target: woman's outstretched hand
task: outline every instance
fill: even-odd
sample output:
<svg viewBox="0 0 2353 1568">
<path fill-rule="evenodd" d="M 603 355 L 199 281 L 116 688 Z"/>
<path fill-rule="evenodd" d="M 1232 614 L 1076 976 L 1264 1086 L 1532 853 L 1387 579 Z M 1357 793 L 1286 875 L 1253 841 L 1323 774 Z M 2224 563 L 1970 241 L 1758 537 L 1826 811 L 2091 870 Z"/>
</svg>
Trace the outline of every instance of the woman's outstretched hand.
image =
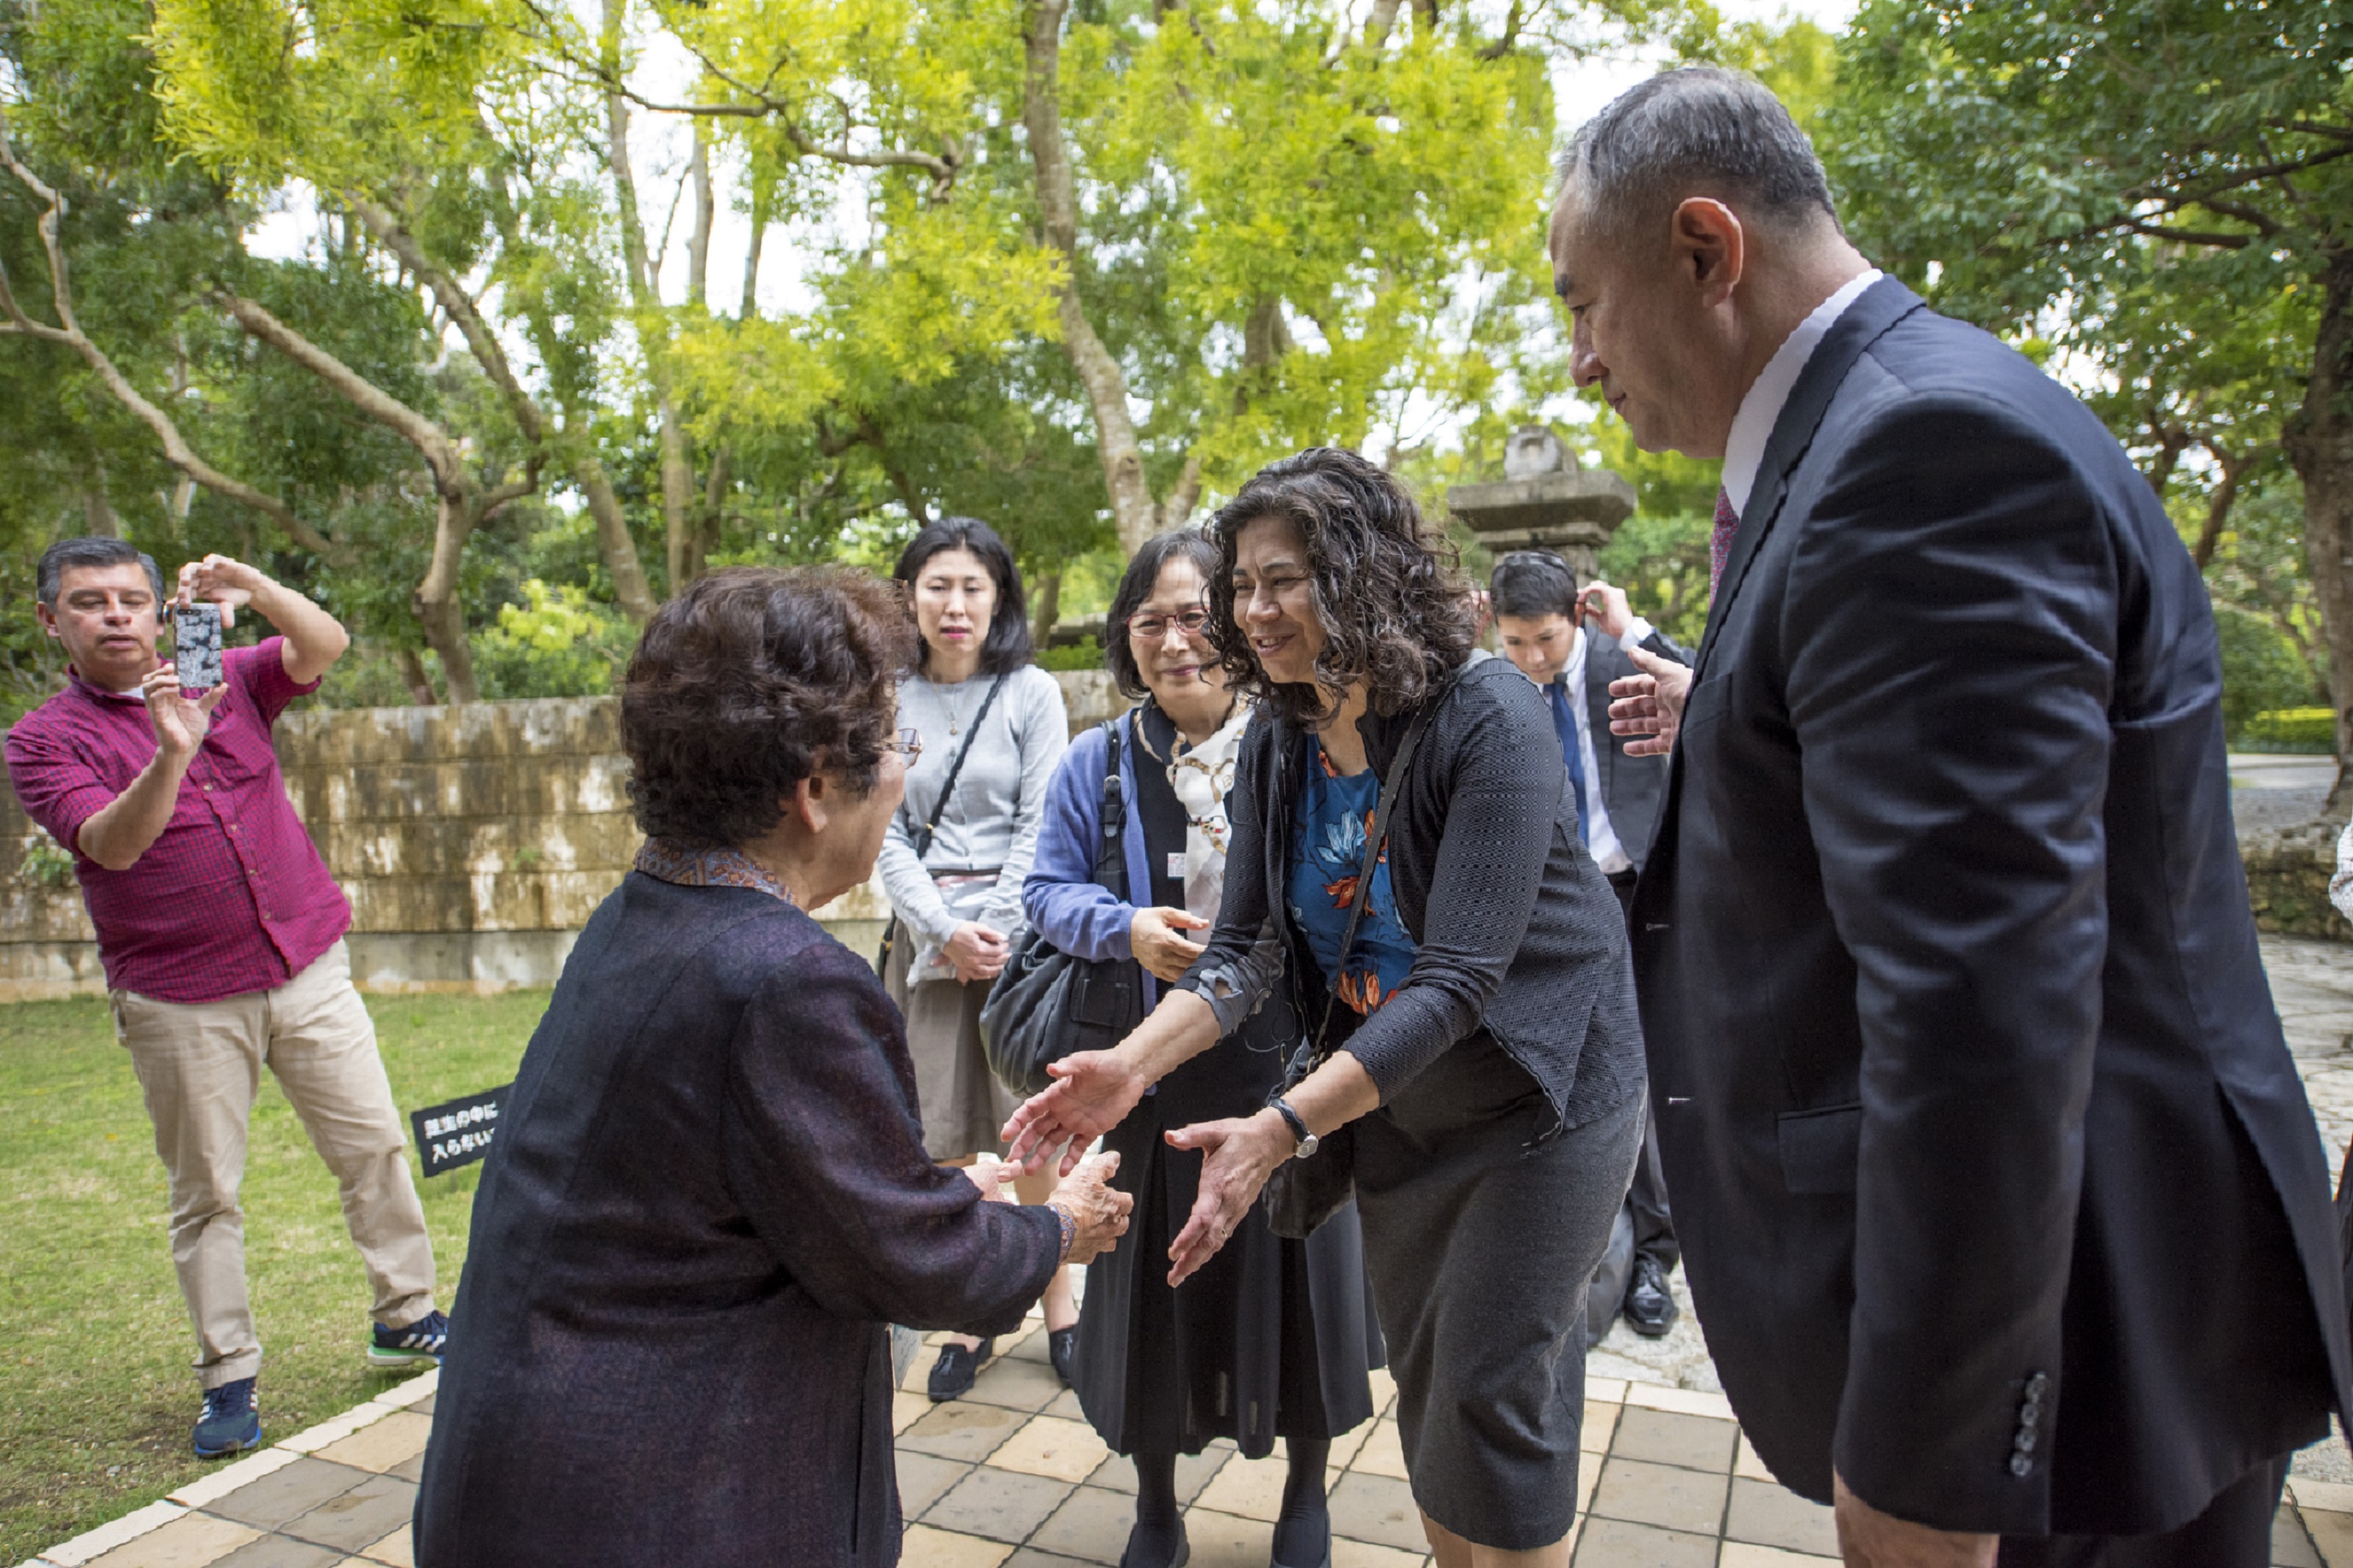
<svg viewBox="0 0 2353 1568">
<path fill-rule="evenodd" d="M 1166 1142 L 1173 1148 L 1202 1151 L 1205 1156 L 1196 1202 L 1185 1226 L 1171 1246 L 1169 1284 L 1176 1287 L 1204 1266 L 1221 1248 L 1248 1213 L 1271 1172 L 1295 1152 L 1294 1135 L 1278 1111 L 1269 1109 L 1251 1117 L 1196 1124 L 1166 1133 Z"/>
<path fill-rule="evenodd" d="M 1119 1153 L 1108 1151 L 1082 1160 L 1072 1173 L 1056 1190 L 1050 1202 L 1066 1209 L 1074 1220 L 1074 1231 L 1066 1263 L 1084 1265 L 1101 1253 L 1111 1251 L 1128 1228 L 1134 1197 L 1107 1185 L 1120 1166 Z"/>
<path fill-rule="evenodd" d="M 1008 1144 L 1008 1159 L 1034 1174 L 1060 1150 L 1060 1174 L 1070 1176 L 1092 1141 L 1118 1124 L 1141 1099 L 1149 1083 L 1129 1065 L 1127 1058 L 1116 1050 L 1075 1053 L 1048 1066 L 1048 1071 L 1057 1081 L 1019 1107 L 1000 1132 Z"/>
</svg>

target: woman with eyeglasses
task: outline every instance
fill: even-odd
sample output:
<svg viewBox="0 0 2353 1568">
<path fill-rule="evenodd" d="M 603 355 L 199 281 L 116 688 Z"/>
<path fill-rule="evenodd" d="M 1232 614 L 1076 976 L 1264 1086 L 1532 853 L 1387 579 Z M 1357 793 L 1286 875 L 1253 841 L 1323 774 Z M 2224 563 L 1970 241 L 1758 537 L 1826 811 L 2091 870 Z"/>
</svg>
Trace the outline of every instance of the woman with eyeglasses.
<svg viewBox="0 0 2353 1568">
<path fill-rule="evenodd" d="M 1049 783 L 1069 742 L 1068 713 L 1057 681 L 1034 665 L 1021 581 L 1010 548 L 985 521 L 950 517 L 926 525 L 902 552 L 893 575 L 906 586 L 918 636 L 916 664 L 899 682 L 899 723 L 918 732 L 922 746 L 883 844 L 880 870 L 897 921 L 882 978 L 905 1015 L 927 1150 L 934 1160 L 963 1166 L 1000 1149 L 999 1129 L 1016 1102 L 986 1065 L 978 1013 L 1022 926 L 1022 886 L 1030 868 Z M 995 1347 L 991 1338 L 963 1333 L 944 1341 L 927 1384 L 931 1399 L 945 1402 L 968 1393 Z M 1057 1271 L 1042 1298 L 1049 1347 L 1056 1371 L 1067 1382 L 1077 1310 L 1068 1274 Z M 1017 1188 L 1023 1203 L 1043 1202 L 1052 1190 L 1051 1176 L 1025 1177 Z"/>
<path fill-rule="evenodd" d="M 1071 1055 L 1008 1129 L 1018 1158 L 1068 1161 L 1273 998 L 1286 995 L 1329 1054 L 1279 1100 L 1252 1114 L 1193 1124 L 1170 1138 L 1204 1156 L 1196 1206 L 1166 1253 L 1179 1290 L 1239 1235 L 1270 1175 L 1297 1159 L 1289 1182 L 1314 1183 L 1317 1160 L 1347 1159 L 1371 1288 L 1398 1386 L 1397 1426 L 1412 1491 L 1440 1568 L 1567 1568 L 1577 1488 L 1586 1288 L 1629 1184 L 1644 1125 L 1645 1080 L 1627 935 L 1616 897 L 1584 847 L 1558 734 L 1538 691 L 1505 660 L 1471 661 L 1475 614 L 1451 549 L 1393 477 L 1356 453 L 1319 447 L 1271 465 L 1244 484 L 1210 526 L 1220 559 L 1209 580 L 1210 636 L 1230 682 L 1260 703 L 1238 760 L 1227 886 L 1202 955 L 1116 1048 Z"/>
<path fill-rule="evenodd" d="M 1365 1289 L 1361 1237 L 1352 1206 L 1303 1243 L 1278 1238 L 1253 1210 L 1229 1245 L 1180 1290 L 1167 1284 L 1167 1249 L 1197 1199 L 1200 1153 L 1169 1147 L 1165 1134 L 1191 1123 L 1252 1114 L 1278 1085 L 1294 1031 L 1291 1007 L 1279 1000 L 1166 1079 L 1103 1138 L 1122 1160 L 1117 1186 L 1135 1197 L 1131 1243 L 1090 1265 L 1076 1343 L 1074 1384 L 1083 1413 L 1111 1449 L 1134 1459 L 1137 1512 L 1123 1563 L 1128 1568 L 1165 1568 L 1186 1558 L 1176 1487 L 1176 1460 L 1222 1436 L 1258 1458 L 1283 1439 L 1288 1468 L 1271 1558 L 1278 1568 L 1315 1568 L 1328 1560 L 1331 1538 L 1324 1478 L 1333 1439 L 1374 1415 L 1367 1371 L 1384 1359 Z M 1141 701 L 1116 723 L 1124 889 L 1096 881 L 1111 741 L 1100 726 L 1073 742 L 1055 777 L 1023 900 L 1029 922 L 1059 949 L 1082 960 L 1137 963 L 1147 1008 L 1194 963 L 1219 910 L 1229 832 L 1226 803 L 1250 709 L 1231 691 L 1208 636 L 1208 588 L 1219 550 L 1202 534 L 1187 530 L 1147 540 L 1120 582 L 1107 616 L 1106 663 L 1124 693 Z"/>
<path fill-rule="evenodd" d="M 1048 1206 L 1014 1208 L 985 1173 L 946 1171 L 924 1156 L 900 1018 L 866 961 L 830 938 L 808 912 L 868 879 L 902 790 L 905 738 L 893 744 L 894 680 L 913 641 L 898 594 L 862 571 L 734 567 L 698 579 L 651 617 L 628 666 L 619 711 L 637 822 L 648 836 L 633 868 L 588 921 L 520 1064 L 472 1208 L 463 1335 L 450 1342 L 415 1511 L 415 1561 L 427 1568 L 769 1568 L 780 1564 L 884 1568 L 902 1560 L 886 1323 L 1013 1329 L 1052 1276 L 1117 1241 L 1131 1201 L 1103 1184 L 1107 1157 L 1062 1184 Z"/>
</svg>

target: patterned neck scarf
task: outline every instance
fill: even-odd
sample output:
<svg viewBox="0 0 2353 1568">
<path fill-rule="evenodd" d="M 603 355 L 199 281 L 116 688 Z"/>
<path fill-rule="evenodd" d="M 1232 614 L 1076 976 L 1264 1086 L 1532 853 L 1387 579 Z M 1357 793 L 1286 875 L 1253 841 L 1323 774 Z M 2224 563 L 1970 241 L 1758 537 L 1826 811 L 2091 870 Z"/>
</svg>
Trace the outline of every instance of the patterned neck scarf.
<svg viewBox="0 0 2353 1568">
<path fill-rule="evenodd" d="M 762 891 L 790 905 L 796 902 L 790 891 L 749 857 L 731 847 L 697 847 L 673 838 L 649 837 L 640 848 L 635 861 L 635 868 L 659 879 L 682 886 L 730 886 Z"/>
</svg>

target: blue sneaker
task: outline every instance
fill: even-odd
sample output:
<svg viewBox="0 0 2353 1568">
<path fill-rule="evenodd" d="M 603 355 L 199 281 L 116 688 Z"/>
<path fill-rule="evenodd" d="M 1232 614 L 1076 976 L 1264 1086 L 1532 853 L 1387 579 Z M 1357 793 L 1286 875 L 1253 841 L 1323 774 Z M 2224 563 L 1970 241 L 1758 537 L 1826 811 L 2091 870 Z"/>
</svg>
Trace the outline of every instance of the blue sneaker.
<svg viewBox="0 0 2353 1568">
<path fill-rule="evenodd" d="M 365 1356 L 371 1365 L 386 1368 L 417 1367 L 440 1364 L 448 1332 L 448 1321 L 445 1313 L 437 1310 L 402 1329 L 375 1325 Z"/>
<path fill-rule="evenodd" d="M 262 1442 L 256 1395 L 256 1378 L 245 1378 L 206 1391 L 201 1415 L 193 1431 L 193 1448 L 199 1458 L 209 1458 L 254 1448 Z"/>
</svg>

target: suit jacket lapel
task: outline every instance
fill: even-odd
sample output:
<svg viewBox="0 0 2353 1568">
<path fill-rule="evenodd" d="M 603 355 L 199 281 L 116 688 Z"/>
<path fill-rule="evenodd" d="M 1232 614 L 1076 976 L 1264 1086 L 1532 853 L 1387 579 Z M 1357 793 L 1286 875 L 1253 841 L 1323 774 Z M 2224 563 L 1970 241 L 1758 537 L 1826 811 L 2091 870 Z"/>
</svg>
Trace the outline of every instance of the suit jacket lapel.
<svg viewBox="0 0 2353 1568">
<path fill-rule="evenodd" d="M 1890 276 L 1869 287 L 1839 318 L 1815 349 L 1785 403 L 1769 438 L 1717 593 L 1710 609 L 1697 667 L 1703 673 L 1717 640 L 1716 633 L 1738 592 L 1748 567 L 1787 496 L 1789 475 L 1809 449 L 1828 405 L 1865 349 L 1900 319 L 1924 305 L 1916 295 Z"/>
</svg>

